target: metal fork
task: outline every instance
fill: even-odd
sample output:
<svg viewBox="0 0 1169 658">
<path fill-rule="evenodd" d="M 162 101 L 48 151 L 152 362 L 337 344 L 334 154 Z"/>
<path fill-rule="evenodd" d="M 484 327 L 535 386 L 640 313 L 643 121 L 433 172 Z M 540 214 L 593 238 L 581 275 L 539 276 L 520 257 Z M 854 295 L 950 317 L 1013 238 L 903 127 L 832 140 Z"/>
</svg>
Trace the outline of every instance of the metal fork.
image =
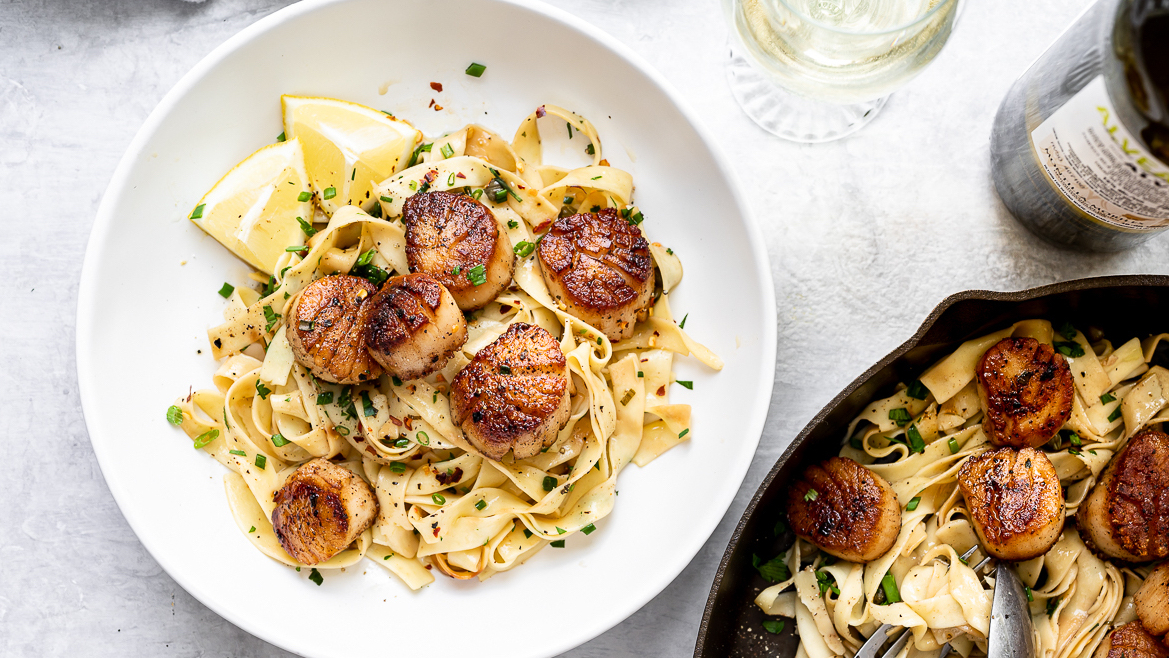
<svg viewBox="0 0 1169 658">
<path fill-rule="evenodd" d="M 896 627 L 891 624 L 882 624 L 866 641 L 857 653 L 854 658 L 876 658 L 878 652 L 888 640 L 890 633 Z M 912 637 L 912 633 L 905 628 L 887 652 L 883 653 L 882 658 L 895 658 L 904 648 Z M 946 658 L 953 648 L 947 642 L 942 648 L 939 658 Z M 978 572 L 991 562 L 991 558 L 987 557 L 974 567 L 974 571 Z M 979 548 L 976 544 L 960 557 L 964 562 Z"/>
</svg>

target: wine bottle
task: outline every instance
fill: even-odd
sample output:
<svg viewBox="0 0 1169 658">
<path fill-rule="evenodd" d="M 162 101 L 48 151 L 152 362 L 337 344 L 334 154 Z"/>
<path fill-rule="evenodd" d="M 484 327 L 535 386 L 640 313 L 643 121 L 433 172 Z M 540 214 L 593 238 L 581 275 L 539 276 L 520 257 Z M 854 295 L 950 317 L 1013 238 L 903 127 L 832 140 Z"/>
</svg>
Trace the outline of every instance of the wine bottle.
<svg viewBox="0 0 1169 658">
<path fill-rule="evenodd" d="M 1137 245 L 1169 227 L 1169 0 L 1100 0 L 1086 10 L 1013 85 L 997 111 L 992 134 L 992 172 L 998 194 L 1013 215 L 1031 231 L 1051 242 L 1080 250 L 1117 251 Z"/>
</svg>

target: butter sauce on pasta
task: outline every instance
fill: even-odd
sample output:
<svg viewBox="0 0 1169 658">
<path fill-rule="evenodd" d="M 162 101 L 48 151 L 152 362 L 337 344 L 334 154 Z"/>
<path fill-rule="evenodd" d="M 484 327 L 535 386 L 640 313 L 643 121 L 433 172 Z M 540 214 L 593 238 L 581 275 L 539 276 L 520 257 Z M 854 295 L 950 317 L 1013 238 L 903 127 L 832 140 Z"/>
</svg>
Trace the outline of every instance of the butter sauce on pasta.
<svg viewBox="0 0 1169 658">
<path fill-rule="evenodd" d="M 683 276 L 679 258 L 656 242 L 650 246 L 661 282 L 648 319 L 637 324 L 632 338 L 613 343 L 595 328 L 566 312 L 550 295 L 531 250 L 524 250 L 563 213 L 613 207 L 627 217 L 642 217 L 632 203 L 633 177 L 605 162 L 593 124 L 564 108 L 545 105 L 524 120 L 511 143 L 481 126 L 471 125 L 435 140 L 417 163 L 375 186 L 376 206 L 340 208 L 308 242 L 308 253 L 287 252 L 264 294 L 240 286 L 230 295 L 223 323 L 208 330 L 214 359 L 222 361 L 212 380 L 216 388 L 196 391 L 174 403 L 182 412 L 181 427 L 202 449 L 232 471 L 225 476 L 226 499 L 238 526 L 258 550 L 283 564 L 299 566 L 281 546 L 272 528 L 273 495 L 298 466 L 316 457 L 331 459 L 370 483 L 381 508 L 376 520 L 349 548 L 315 567 L 342 569 L 368 557 L 415 590 L 433 581 L 432 566 L 455 578 L 486 578 L 519 565 L 543 548 L 580 532 L 591 533 L 616 503 L 616 477 L 632 461 L 641 467 L 690 437 L 690 406 L 669 403 L 673 355 L 691 355 L 717 371 L 723 361 L 683 332 L 670 313 L 669 294 Z M 319 381 L 294 359 L 282 317 L 290 299 L 312 282 L 330 274 L 349 272 L 361 261 L 399 275 L 408 273 L 402 205 L 418 190 L 467 191 L 490 208 L 518 253 L 513 285 L 468 320 L 468 340 L 442 370 L 416 382 L 389 377 L 350 387 Z M 518 321 L 538 325 L 558 338 L 572 377 L 571 415 L 554 444 L 533 458 L 492 461 L 481 456 L 452 421 L 447 386 L 473 355 Z M 592 143 L 593 164 L 570 170 L 543 163 L 537 117 L 558 116 Z M 502 200 L 481 192 L 497 178 L 509 188 Z"/>
<path fill-rule="evenodd" d="M 754 601 L 765 614 L 795 619 L 800 641 L 797 658 L 824 658 L 854 654 L 882 623 L 907 628 L 913 635 L 901 657 L 937 656 L 947 641 L 962 657 L 986 655 L 994 578 L 981 578 L 959 556 L 978 542 L 956 479 L 963 462 L 993 448 L 981 426 L 982 412 L 975 380 L 976 365 L 986 350 L 1005 337 L 1029 337 L 1050 345 L 1056 340 L 1080 346 L 1068 358 L 1076 387 L 1072 414 L 1060 436 L 1073 431 L 1078 440 L 1044 447 L 1066 492 L 1066 516 L 1073 517 L 1111 460 L 1140 429 L 1169 421 L 1169 370 L 1151 364 L 1156 347 L 1169 333 L 1115 345 L 1100 335 L 1093 340 L 1066 325 L 1057 331 L 1047 320 L 1026 320 L 994 333 L 968 341 L 926 371 L 914 385 L 900 384 L 893 395 L 873 402 L 850 423 L 841 455 L 866 465 L 891 484 L 903 509 L 901 531 L 892 549 L 869 565 L 834 559 L 800 538 L 780 557 L 788 578 L 763 590 Z M 1112 627 L 1136 620 L 1132 597 L 1152 567 L 1128 567 L 1100 559 L 1088 549 L 1073 525 L 1067 525 L 1058 542 L 1043 556 L 1015 565 L 1031 599 L 1030 608 L 1039 658 L 1089 658 Z M 890 603 L 882 583 L 891 573 L 900 601 Z M 910 421 L 897 421 L 900 408 L 908 411 Z M 921 444 L 908 435 L 912 427 L 920 436 Z"/>
</svg>

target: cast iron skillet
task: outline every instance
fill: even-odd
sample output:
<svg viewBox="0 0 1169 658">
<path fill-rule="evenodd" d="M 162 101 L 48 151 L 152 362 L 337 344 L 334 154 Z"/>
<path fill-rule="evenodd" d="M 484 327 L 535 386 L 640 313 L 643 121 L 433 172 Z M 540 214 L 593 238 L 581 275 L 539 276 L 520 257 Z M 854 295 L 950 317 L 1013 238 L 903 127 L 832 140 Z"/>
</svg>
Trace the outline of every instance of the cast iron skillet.
<svg viewBox="0 0 1169 658">
<path fill-rule="evenodd" d="M 768 585 L 751 565 L 753 553 L 767 561 L 788 547 L 794 539 L 789 530 L 777 538 L 773 531 L 776 522 L 784 517 L 783 498 L 788 483 L 809 464 L 837 455 L 848 424 L 870 400 L 890 394 L 897 382 L 912 381 L 929 366 L 965 340 L 997 330 L 1026 317 L 1073 321 L 1079 326 L 1097 326 L 1115 343 L 1169 330 L 1169 276 L 1135 275 L 1082 279 L 1017 292 L 967 291 L 948 297 L 929 315 L 915 335 L 859 377 L 816 415 L 781 456 L 755 494 L 733 534 L 713 582 L 695 648 L 695 657 L 759 656 L 791 658 L 799 647 L 792 620 L 785 620 L 785 630 L 776 636 L 764 630 L 761 623 L 767 617 L 752 603 L 757 594 Z"/>
</svg>

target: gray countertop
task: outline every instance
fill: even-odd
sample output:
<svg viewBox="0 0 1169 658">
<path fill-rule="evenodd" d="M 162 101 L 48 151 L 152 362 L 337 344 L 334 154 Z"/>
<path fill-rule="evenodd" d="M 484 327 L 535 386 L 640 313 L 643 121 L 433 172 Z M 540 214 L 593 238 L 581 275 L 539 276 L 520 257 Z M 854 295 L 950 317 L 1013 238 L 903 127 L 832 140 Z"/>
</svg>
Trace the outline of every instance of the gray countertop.
<svg viewBox="0 0 1169 658">
<path fill-rule="evenodd" d="M 1169 273 L 1169 237 L 1117 255 L 1083 255 L 1050 248 L 1016 224 L 999 201 L 990 182 L 988 144 L 994 111 L 1009 85 L 1088 2 L 1084 0 L 969 0 L 952 41 L 929 69 L 893 97 L 874 123 L 845 141 L 813 146 L 789 144 L 762 132 L 735 106 L 724 77 L 727 31 L 718 0 L 555 0 L 557 4 L 631 45 L 677 86 L 720 142 L 740 175 L 766 239 L 777 293 L 779 345 L 772 406 L 756 458 L 737 499 L 703 550 L 671 586 L 624 623 L 568 654 L 572 656 L 684 656 L 691 652 L 713 574 L 733 527 L 753 491 L 792 436 L 843 386 L 911 334 L 930 309 L 950 293 L 971 288 L 1010 290 L 1086 276 L 1122 273 Z M 287 655 L 214 614 L 177 586 L 144 550 L 121 516 L 96 466 L 79 405 L 74 361 L 76 292 L 89 229 L 110 175 L 133 135 L 165 92 L 203 56 L 241 28 L 288 3 L 283 0 L 210 0 L 200 5 L 176 0 L 0 0 L 0 187 L 7 199 L 0 250 L 0 280 L 4 280 L 0 338 L 14 348 L 3 367 L 3 457 L 8 466 L 0 471 L 0 654 L 6 656 Z"/>
</svg>

